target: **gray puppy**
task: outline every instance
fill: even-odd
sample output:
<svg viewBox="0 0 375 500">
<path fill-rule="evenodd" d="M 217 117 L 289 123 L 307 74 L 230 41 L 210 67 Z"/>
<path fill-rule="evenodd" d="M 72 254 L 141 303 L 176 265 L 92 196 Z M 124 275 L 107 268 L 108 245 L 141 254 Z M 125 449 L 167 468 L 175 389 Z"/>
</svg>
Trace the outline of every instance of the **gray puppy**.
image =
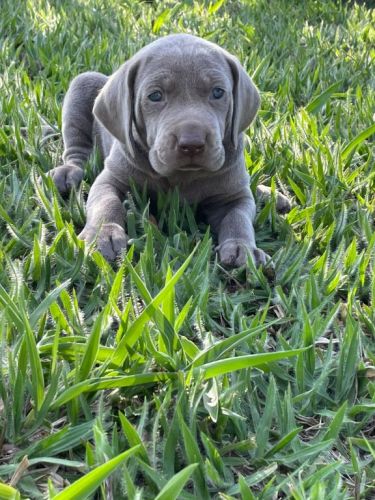
<svg viewBox="0 0 375 500">
<path fill-rule="evenodd" d="M 124 226 L 124 201 L 131 178 L 138 186 L 147 183 L 151 198 L 157 192 L 177 187 L 183 198 L 190 203 L 197 203 L 200 211 L 217 236 L 219 259 L 223 265 L 242 266 L 250 253 L 256 265 L 265 263 L 268 255 L 256 247 L 253 225 L 255 205 L 249 186 L 249 177 L 245 167 L 243 151 L 243 134 L 256 115 L 260 101 L 257 89 L 236 58 L 215 44 L 191 35 L 179 34 L 161 38 L 142 49 L 116 71 L 110 78 L 95 72 L 83 73 L 73 80 L 64 101 L 63 116 L 64 164 L 52 170 L 51 174 L 59 191 L 63 194 L 82 181 L 84 166 L 96 142 L 105 161 L 104 169 L 96 179 L 89 193 L 87 204 L 87 222 L 80 237 L 88 242 L 96 241 L 99 251 L 109 260 L 115 259 L 128 244 Z"/>
</svg>

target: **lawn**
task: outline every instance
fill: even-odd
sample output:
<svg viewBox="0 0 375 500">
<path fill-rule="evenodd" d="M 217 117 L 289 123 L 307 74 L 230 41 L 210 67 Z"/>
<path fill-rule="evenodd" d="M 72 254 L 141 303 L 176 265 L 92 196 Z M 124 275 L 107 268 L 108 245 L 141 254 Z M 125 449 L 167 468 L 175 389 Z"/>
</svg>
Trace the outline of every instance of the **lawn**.
<svg viewBox="0 0 375 500">
<path fill-rule="evenodd" d="M 155 2 L 99 0 L 1 0 L 0 27 L 0 498 L 113 499 L 315 499 L 374 498 L 375 492 L 375 197 L 374 140 L 375 80 L 374 66 L 375 14 L 368 2 L 273 0 Z M 264 206 L 259 203 L 256 225 L 258 245 L 273 257 L 274 274 L 249 264 L 245 269 L 228 270 L 219 266 L 209 229 L 196 221 L 194 209 L 180 200 L 177 191 L 159 197 L 155 223 L 149 219 L 147 194 L 134 189 L 128 199 L 126 221 L 132 244 L 122 261 L 111 267 L 95 249 L 86 247 L 76 236 L 84 224 L 87 193 L 102 164 L 96 154 L 89 160 L 81 189 L 62 200 L 45 172 L 61 163 L 61 104 L 70 80 L 80 72 L 93 69 L 109 74 L 146 43 L 170 32 L 189 32 L 216 42 L 237 56 L 260 89 L 262 103 L 258 117 L 247 133 L 245 157 L 253 189 L 260 182 L 291 196 L 293 208 L 286 216 L 276 213 L 274 195 Z"/>
</svg>

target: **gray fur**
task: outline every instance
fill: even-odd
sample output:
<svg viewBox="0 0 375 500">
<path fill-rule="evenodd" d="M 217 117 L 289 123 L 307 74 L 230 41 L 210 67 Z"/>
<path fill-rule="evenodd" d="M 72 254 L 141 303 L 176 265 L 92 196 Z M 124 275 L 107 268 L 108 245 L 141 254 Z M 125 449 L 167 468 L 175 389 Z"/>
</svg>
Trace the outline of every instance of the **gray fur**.
<svg viewBox="0 0 375 500">
<path fill-rule="evenodd" d="M 189 203 L 197 203 L 206 220 L 217 235 L 219 259 L 223 265 L 240 266 L 245 264 L 249 252 L 257 265 L 266 263 L 267 255 L 256 247 L 253 225 L 255 206 L 244 161 L 242 135 L 256 115 L 260 100 L 257 89 L 236 58 L 214 44 L 190 35 L 171 35 L 159 39 L 140 50 L 109 78 L 99 73 L 89 72 L 78 76 L 72 83 L 64 100 L 63 113 L 64 165 L 52 170 L 52 176 L 60 192 L 64 193 L 74 186 L 78 186 L 83 176 L 83 165 L 92 150 L 94 141 L 98 144 L 105 161 L 103 170 L 92 185 L 87 202 L 87 222 L 80 236 L 89 243 L 95 240 L 98 248 L 107 259 L 114 260 L 128 244 L 125 230 L 123 201 L 129 189 L 130 179 L 142 187 L 146 181 L 151 194 L 177 187 L 182 195 Z M 157 90 L 163 93 L 163 102 L 152 102 L 148 96 Z M 212 92 L 214 86 L 226 90 L 222 98 L 214 99 Z"/>
</svg>

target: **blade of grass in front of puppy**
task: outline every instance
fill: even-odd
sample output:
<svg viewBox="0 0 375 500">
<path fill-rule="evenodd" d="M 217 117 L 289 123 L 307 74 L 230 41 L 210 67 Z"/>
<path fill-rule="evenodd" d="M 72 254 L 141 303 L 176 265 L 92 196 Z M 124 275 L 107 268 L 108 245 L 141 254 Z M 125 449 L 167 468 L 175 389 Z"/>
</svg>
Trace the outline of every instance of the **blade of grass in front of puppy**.
<svg viewBox="0 0 375 500">
<path fill-rule="evenodd" d="M 35 458 L 43 456 L 56 456 L 63 452 L 73 448 L 86 439 L 91 439 L 93 426 L 95 421 L 93 419 L 78 425 L 72 426 L 68 424 L 54 433 L 51 434 L 30 445 L 22 452 L 30 458 Z M 18 454 L 17 458 L 21 458 Z"/>
<path fill-rule="evenodd" d="M 152 297 L 146 286 L 144 282 L 139 275 L 136 270 L 131 263 L 129 259 L 125 258 L 125 261 L 127 265 L 127 269 L 129 272 L 137 288 L 143 299 L 147 305 L 151 303 L 152 301 Z"/>
<path fill-rule="evenodd" d="M 68 467 L 74 469 L 82 469 L 86 466 L 85 462 L 76 460 L 63 459 L 49 456 L 39 456 L 36 458 L 28 459 L 28 463 L 29 467 L 40 464 L 49 464 L 58 465 L 64 467 Z M 3 476 L 7 475 L 8 476 L 15 472 L 21 464 L 23 459 L 19 463 L 15 463 L 0 465 L 0 475 Z M 0 499 L 3 500 L 3 498 L 0 494 Z"/>
<path fill-rule="evenodd" d="M 311 101 L 305 108 L 307 112 L 313 114 L 318 112 L 329 100 L 334 93 L 341 87 L 342 81 L 340 81 L 335 83 L 330 86 L 318 96 Z"/>
<path fill-rule="evenodd" d="M 20 310 L 23 323 L 23 331 L 25 335 L 29 360 L 31 371 L 31 387 L 35 406 L 38 411 L 42 405 L 44 397 L 44 379 L 42 365 L 37 346 L 35 337 L 28 318 L 23 308 Z"/>
<path fill-rule="evenodd" d="M 339 460 L 339 461 L 331 463 L 319 468 L 316 472 L 309 476 L 303 482 L 303 487 L 308 489 L 314 485 L 319 484 L 328 476 L 343 466 L 343 461 Z M 330 498 L 338 498 L 333 496 Z"/>
<path fill-rule="evenodd" d="M 349 395 L 353 387 L 353 383 L 357 374 L 358 358 L 358 351 L 360 344 L 359 330 L 358 326 L 351 316 L 347 316 L 346 325 L 338 362 L 338 376 L 336 382 L 336 397 L 338 401 L 341 401 Z"/>
<path fill-rule="evenodd" d="M 187 466 L 171 478 L 158 494 L 155 500 L 174 500 L 178 498 L 181 491 L 199 464 L 194 463 Z"/>
<path fill-rule="evenodd" d="M 369 127 L 356 136 L 353 140 L 348 143 L 346 147 L 342 150 L 341 154 L 341 158 L 344 160 L 363 142 L 372 135 L 375 134 L 375 124 L 374 124 Z"/>
<path fill-rule="evenodd" d="M 55 303 L 60 294 L 67 288 L 71 281 L 69 278 L 50 292 L 30 315 L 29 320 L 31 328 L 35 326 L 40 317 L 46 312 L 47 312 L 50 306 Z"/>
<path fill-rule="evenodd" d="M 256 498 L 253 494 L 250 488 L 246 483 L 245 478 L 241 475 L 240 474 L 238 483 L 239 487 L 239 494 L 241 495 L 241 499 L 244 500 L 256 500 Z"/>
<path fill-rule="evenodd" d="M 138 452 L 140 447 L 136 446 L 131 448 L 105 463 L 97 467 L 70 485 L 55 496 L 53 500 L 84 500 L 99 487 L 102 482 L 121 464 L 128 458 Z"/>
<path fill-rule="evenodd" d="M 102 327 L 107 321 L 110 311 L 112 305 L 108 304 L 100 314 L 99 314 L 95 321 L 90 334 L 88 338 L 81 363 L 79 369 L 77 377 L 77 382 L 87 379 L 88 376 L 97 359 L 97 355 L 99 350 L 100 339 L 102 332 Z"/>
<path fill-rule="evenodd" d="M 150 463 L 146 449 L 143 444 L 142 440 L 137 431 L 122 412 L 118 413 L 122 429 L 130 446 L 132 447 L 139 446 L 139 450 L 140 456 L 144 462 L 148 464 Z"/>
<path fill-rule="evenodd" d="M 168 320 L 171 325 L 174 325 L 175 320 L 175 316 L 174 305 L 175 297 L 174 288 L 171 288 L 165 296 L 165 298 L 162 303 L 162 310 L 165 316 Z M 172 277 L 172 272 L 170 267 L 168 266 L 165 279 L 165 284 L 166 286 Z"/>
<path fill-rule="evenodd" d="M 5 289 L 4 289 L 0 283 L 0 303 L 4 308 L 5 315 L 10 319 L 20 333 L 24 331 L 24 325 L 21 311 L 20 311 L 11 297 Z"/>
<path fill-rule="evenodd" d="M 197 245 L 192 252 L 181 266 L 164 287 L 152 300 L 128 329 L 124 334 L 119 344 L 118 345 L 111 361 L 115 364 L 121 365 L 127 356 L 127 346 L 133 346 L 140 336 L 141 336 L 143 327 L 147 321 L 151 319 L 156 307 L 157 307 L 161 304 L 171 288 L 173 288 L 185 271 L 189 264 L 197 248 Z"/>
<path fill-rule="evenodd" d="M 226 352 L 232 349 L 237 345 L 242 342 L 248 341 L 252 337 L 257 335 L 267 329 L 277 324 L 283 323 L 285 320 L 276 319 L 266 324 L 261 325 L 244 331 L 234 335 L 216 343 L 212 346 L 205 350 L 200 352 L 193 362 L 191 367 L 195 368 L 205 363 L 212 361 L 212 359 L 214 356 L 216 360 Z"/>
<path fill-rule="evenodd" d="M 245 482 L 248 486 L 254 486 L 258 484 L 263 482 L 266 478 L 272 475 L 274 476 L 278 468 L 278 463 L 271 463 L 271 464 L 257 471 L 253 474 L 249 476 L 243 478 Z M 240 485 L 236 484 L 227 490 L 227 494 L 233 495 L 237 495 L 240 491 Z"/>
<path fill-rule="evenodd" d="M 185 321 L 190 310 L 193 301 L 193 297 L 191 295 L 188 300 L 182 308 L 178 314 L 175 320 L 174 327 L 176 333 L 178 333 Z"/>
<path fill-rule="evenodd" d="M 124 272 L 126 263 L 124 261 L 115 276 L 109 295 L 109 302 L 112 306 L 118 316 L 121 316 L 121 311 L 119 310 L 118 303 L 119 297 L 123 289 L 123 284 Z"/>
<path fill-rule="evenodd" d="M 274 455 L 280 451 L 288 445 L 303 429 L 303 427 L 297 427 L 293 429 L 289 432 L 289 433 L 282 437 L 271 449 L 266 452 L 265 457 L 266 458 L 272 457 Z"/>
<path fill-rule="evenodd" d="M 89 392 L 94 392 L 107 389 L 114 389 L 122 387 L 130 387 L 147 384 L 161 382 L 167 382 L 176 379 L 177 375 L 175 372 L 153 372 L 149 373 L 142 373 L 131 375 L 108 377 L 94 378 L 81 382 L 70 387 L 57 396 L 50 409 L 55 409 L 84 393 Z"/>
<path fill-rule="evenodd" d="M 172 419 L 170 420 L 168 428 L 166 432 L 166 438 L 164 442 L 163 451 L 163 455 L 164 469 L 167 477 L 172 476 L 175 472 L 175 458 L 177 450 L 179 435 L 180 430 L 179 425 L 177 413 L 178 409 L 181 404 L 180 400 L 177 400 L 174 413 Z"/>
<path fill-rule="evenodd" d="M 21 498 L 20 492 L 11 486 L 8 485 L 1 482 L 0 483 L 0 498 L 4 500 L 20 500 Z"/>
<path fill-rule="evenodd" d="M 271 374 L 270 379 L 270 383 L 267 391 L 265 403 L 259 423 L 256 430 L 256 446 L 255 457 L 258 459 L 263 459 L 271 430 L 272 422 L 275 410 L 275 404 L 276 392 L 277 390 L 274 377 Z"/>
<path fill-rule="evenodd" d="M 184 448 L 187 460 L 190 465 L 195 464 L 200 466 L 194 470 L 193 478 L 195 487 L 195 492 L 198 498 L 202 499 L 208 499 L 209 497 L 206 480 L 203 472 L 204 466 L 201 454 L 197 442 L 185 421 L 179 409 L 178 410 L 178 418 L 182 435 Z"/>
<path fill-rule="evenodd" d="M 278 462 L 282 464 L 289 465 L 293 464 L 298 465 L 310 463 L 308 460 L 313 460 L 317 457 L 321 455 L 322 452 L 330 449 L 334 444 L 334 440 L 328 440 L 309 445 L 308 445 L 297 451 L 291 454 L 286 455 Z"/>
<path fill-rule="evenodd" d="M 193 368 L 193 372 L 202 371 L 204 380 L 210 378 L 246 368 L 259 367 L 280 360 L 295 356 L 303 352 L 309 348 L 303 348 L 287 351 L 283 351 L 268 353 L 253 354 L 249 355 L 234 357 L 216 361 L 204 364 L 196 368 Z"/>
<path fill-rule="evenodd" d="M 32 248 L 32 246 L 30 242 L 26 240 L 19 228 L 12 220 L 9 216 L 7 212 L 3 207 L 4 206 L 0 205 L 0 218 L 4 219 L 5 222 L 6 220 L 8 230 L 11 234 L 15 240 L 19 241 L 25 248 Z"/>
<path fill-rule="evenodd" d="M 17 398 L 14 399 L 14 403 L 10 406 L 13 416 L 13 420 L 12 424 L 14 428 L 14 433 L 20 433 L 23 426 L 24 415 L 23 406 L 25 403 L 25 388 L 27 379 L 26 375 L 27 363 L 27 345 L 25 337 L 23 337 L 17 356 L 12 353 L 9 354 L 10 381 L 11 385 L 14 389 L 14 394 L 17 394 Z M 7 390 L 3 390 L 1 395 L 5 405 L 6 405 L 7 400 L 4 396 Z M 1 378 L 6 374 L 1 371 Z M 4 389 L 6 387 L 4 383 Z"/>
<path fill-rule="evenodd" d="M 172 354 L 177 345 L 177 339 L 173 327 L 173 323 L 163 314 L 166 304 L 172 301 L 172 307 L 174 307 L 174 295 L 173 288 L 167 292 L 162 301 L 162 310 L 160 310 L 156 307 L 152 305 L 152 297 L 142 280 L 135 269 L 128 260 L 127 263 L 128 269 L 138 289 L 147 305 L 150 306 L 151 314 L 159 329 L 160 334 L 159 345 L 160 349 L 165 353 Z M 168 266 L 169 274 L 167 270 L 166 284 L 167 286 L 169 280 L 172 279 L 172 274 Z M 172 300 L 170 295 L 172 292 Z M 172 314 L 169 311 L 168 314 Z M 174 315 L 174 311 L 172 315 Z"/>
<path fill-rule="evenodd" d="M 344 420 L 347 408 L 348 403 L 346 400 L 337 411 L 327 429 L 321 441 L 332 440 L 337 438 L 342 427 Z"/>
</svg>

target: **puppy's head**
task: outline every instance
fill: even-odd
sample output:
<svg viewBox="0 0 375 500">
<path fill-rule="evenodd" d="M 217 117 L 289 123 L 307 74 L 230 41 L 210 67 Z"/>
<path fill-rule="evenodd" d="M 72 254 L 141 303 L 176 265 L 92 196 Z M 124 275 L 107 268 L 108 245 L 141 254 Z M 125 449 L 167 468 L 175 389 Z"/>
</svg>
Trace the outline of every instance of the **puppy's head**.
<svg viewBox="0 0 375 500">
<path fill-rule="evenodd" d="M 95 103 L 94 114 L 105 127 L 123 144 L 131 156 L 135 155 L 135 141 L 148 152 L 151 167 L 162 176 L 168 176 L 180 171 L 217 171 L 224 165 L 226 148 L 231 143 L 236 149 L 239 136 L 248 126 L 255 116 L 259 105 L 258 91 L 236 58 L 214 44 L 190 35 L 171 35 L 160 39 L 141 50 L 115 73 L 103 88 Z"/>
</svg>

